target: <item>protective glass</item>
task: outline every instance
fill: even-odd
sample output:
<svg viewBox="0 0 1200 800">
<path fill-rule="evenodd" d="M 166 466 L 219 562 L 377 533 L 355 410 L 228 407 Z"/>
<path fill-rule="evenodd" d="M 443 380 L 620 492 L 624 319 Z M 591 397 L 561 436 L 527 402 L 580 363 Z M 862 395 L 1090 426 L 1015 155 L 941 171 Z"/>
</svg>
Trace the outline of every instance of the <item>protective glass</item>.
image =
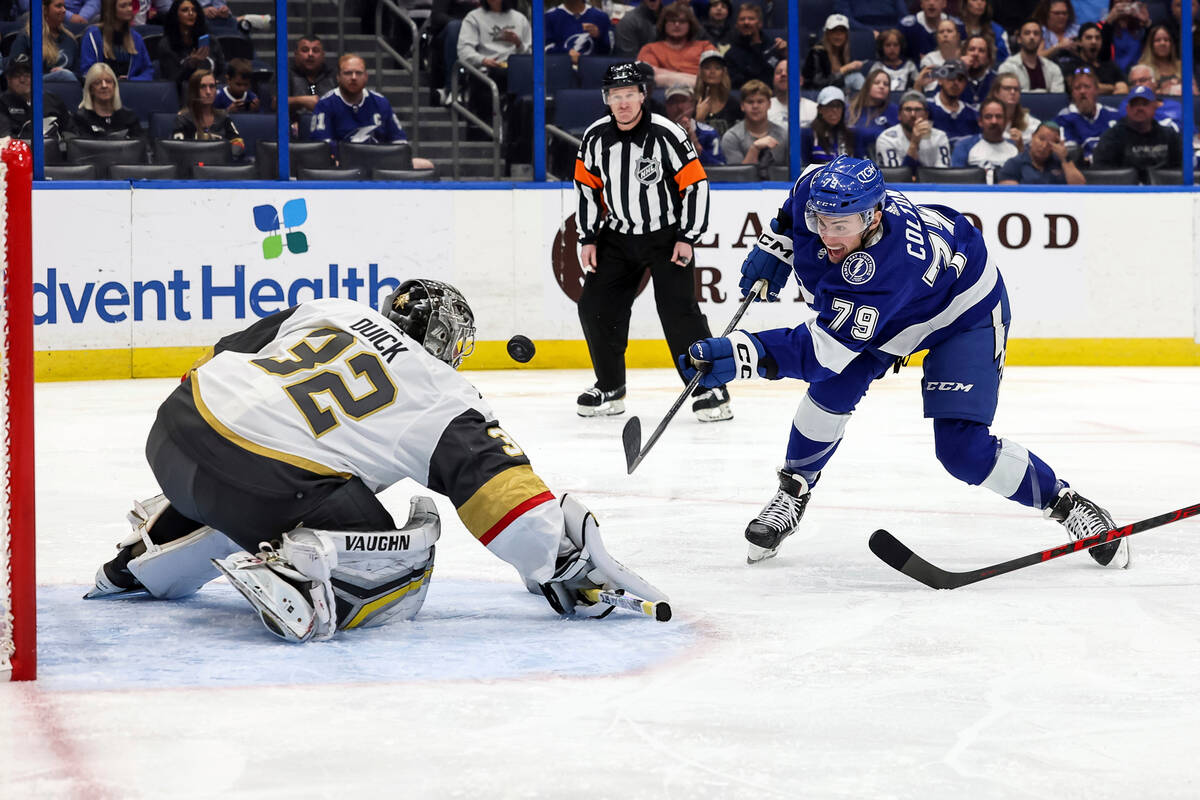
<svg viewBox="0 0 1200 800">
<path fill-rule="evenodd" d="M 852 236 L 862 233 L 869 227 L 874 215 L 874 209 L 854 213 L 847 215 L 833 215 L 815 212 L 810 203 L 806 205 L 805 216 L 806 225 L 809 231 L 823 237 L 839 238 Z"/>
</svg>

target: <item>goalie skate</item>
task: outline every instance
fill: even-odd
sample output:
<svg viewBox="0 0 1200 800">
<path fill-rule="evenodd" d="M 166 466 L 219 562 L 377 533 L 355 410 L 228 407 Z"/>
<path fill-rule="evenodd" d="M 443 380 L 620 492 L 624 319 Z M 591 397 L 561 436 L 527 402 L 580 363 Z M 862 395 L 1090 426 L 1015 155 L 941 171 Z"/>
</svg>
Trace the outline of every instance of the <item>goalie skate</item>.
<svg viewBox="0 0 1200 800">
<path fill-rule="evenodd" d="M 783 541 L 797 529 L 810 496 L 810 489 L 803 477 L 781 469 L 779 473 L 780 488 L 755 519 L 750 522 L 745 531 L 745 537 L 748 542 L 747 564 L 755 564 L 775 556 Z"/>
</svg>

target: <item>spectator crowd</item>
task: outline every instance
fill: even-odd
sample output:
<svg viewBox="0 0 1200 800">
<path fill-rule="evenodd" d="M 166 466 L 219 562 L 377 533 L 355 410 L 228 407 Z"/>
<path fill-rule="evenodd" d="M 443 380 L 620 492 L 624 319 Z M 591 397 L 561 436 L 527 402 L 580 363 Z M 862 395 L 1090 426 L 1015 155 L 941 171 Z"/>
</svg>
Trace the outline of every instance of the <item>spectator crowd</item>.
<svg viewBox="0 0 1200 800">
<path fill-rule="evenodd" d="M 1182 2 L 1200 17 L 1200 0 L 1003 0 L 839 0 L 818 4 L 833 12 L 814 20 L 802 4 L 799 119 L 789 120 L 786 15 L 784 0 L 644 0 L 630 5 L 584 0 L 565 0 L 544 10 L 545 53 L 564 58 L 579 85 L 591 59 L 640 61 L 651 108 L 681 125 L 707 167 L 750 165 L 764 179 L 789 163 L 789 136 L 798 136 L 803 163 L 821 163 L 845 154 L 875 159 L 893 181 L 917 178 L 920 170 L 979 170 L 979 182 L 1065 184 L 1104 182 L 1110 169 L 1134 169 L 1140 182 L 1157 182 L 1160 170 L 1180 170 L 1183 155 L 1182 36 L 1200 46 L 1197 26 L 1182 32 Z M 70 139 L 144 139 L 151 151 L 155 138 L 228 141 L 233 161 L 255 156 L 240 129 L 249 114 L 271 115 L 278 108 L 268 70 L 226 51 L 222 38 L 241 35 L 248 26 L 221 0 L 11 0 L 9 17 L 25 23 L 6 40 L 0 134 L 30 136 L 32 49 L 28 3 L 41 2 L 45 120 L 42 133 L 65 153 Z M 519 87 L 508 87 L 510 57 L 529 54 L 533 45 L 528 3 L 520 0 L 434 0 L 423 30 L 432 102 L 461 103 L 480 121 L 502 113 L 503 130 L 484 133 L 509 139 L 508 161 L 531 161 L 526 105 L 515 102 Z M 355 53 L 329 54 L 318 36 L 306 33 L 293 48 L 286 103 L 294 139 L 328 142 L 330 168 L 339 165 L 339 143 L 403 144 L 407 137 L 386 96 L 370 87 L 367 60 Z M 175 124 L 163 132 L 143 109 L 122 104 L 122 87 L 155 79 L 176 84 Z M 58 83 L 83 87 L 77 106 L 65 107 Z M 413 158 L 411 168 L 436 169 L 428 159 Z M 500 108 L 493 108 L 492 83 L 499 89 Z"/>
</svg>

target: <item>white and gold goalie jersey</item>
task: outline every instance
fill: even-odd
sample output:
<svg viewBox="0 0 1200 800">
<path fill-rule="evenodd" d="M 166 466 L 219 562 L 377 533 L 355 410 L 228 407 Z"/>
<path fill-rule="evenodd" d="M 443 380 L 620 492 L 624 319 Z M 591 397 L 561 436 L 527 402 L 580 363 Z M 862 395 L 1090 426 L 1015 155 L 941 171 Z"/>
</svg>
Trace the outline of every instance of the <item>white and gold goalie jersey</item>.
<svg viewBox="0 0 1200 800">
<path fill-rule="evenodd" d="M 496 421 L 493 412 L 475 388 L 451 367 L 432 356 L 384 316 L 358 302 L 337 297 L 306 302 L 263 319 L 248 328 L 219 340 L 209 358 L 190 371 L 191 397 L 203 421 L 223 438 L 244 449 L 318 475 L 348 479 L 356 475 L 376 494 L 406 476 L 450 498 L 467 528 L 481 542 L 528 576 L 552 566 L 562 528 L 562 514 L 550 491 L 532 469 L 526 456 Z M 494 541 L 507 529 L 524 543 Z"/>
</svg>

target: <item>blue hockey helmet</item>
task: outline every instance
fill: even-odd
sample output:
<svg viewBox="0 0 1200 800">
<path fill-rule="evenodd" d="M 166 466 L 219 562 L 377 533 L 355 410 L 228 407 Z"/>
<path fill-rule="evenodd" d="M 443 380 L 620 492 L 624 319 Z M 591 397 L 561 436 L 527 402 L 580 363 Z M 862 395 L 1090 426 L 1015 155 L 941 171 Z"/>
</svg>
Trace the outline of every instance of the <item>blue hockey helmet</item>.
<svg viewBox="0 0 1200 800">
<path fill-rule="evenodd" d="M 869 225 L 875 209 L 883 202 L 885 195 L 885 183 L 879 170 L 871 161 L 840 155 L 813 176 L 809 189 L 810 195 L 805 210 L 806 225 L 812 232 L 819 232 L 816 219 L 817 215 L 832 217 L 858 215 L 863 221 L 863 230 Z"/>
</svg>

